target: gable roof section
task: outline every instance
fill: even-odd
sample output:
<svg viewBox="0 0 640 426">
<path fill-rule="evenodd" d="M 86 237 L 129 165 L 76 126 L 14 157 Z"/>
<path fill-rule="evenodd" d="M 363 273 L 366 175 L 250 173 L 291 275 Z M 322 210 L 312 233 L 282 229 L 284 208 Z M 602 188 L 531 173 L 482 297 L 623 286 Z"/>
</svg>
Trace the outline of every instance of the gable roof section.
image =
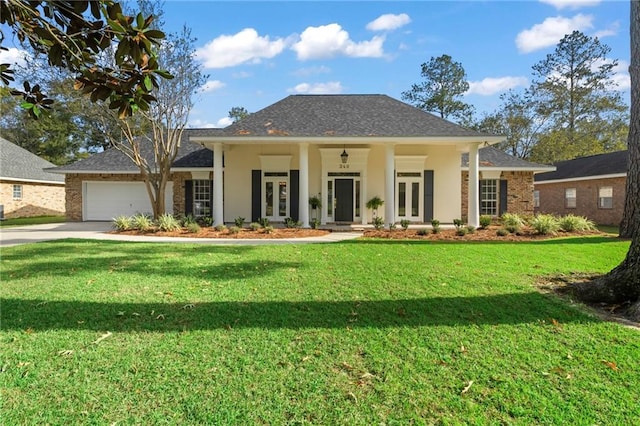
<svg viewBox="0 0 640 426">
<path fill-rule="evenodd" d="M 55 167 L 55 165 L 5 139 L 0 136 L 0 178 L 9 180 L 64 184 L 64 177 L 42 170 Z"/>
<path fill-rule="evenodd" d="M 202 136 L 241 137 L 417 137 L 496 137 L 465 128 L 385 95 L 291 95 L 234 123 L 216 134 L 203 132 Z"/>
<path fill-rule="evenodd" d="M 622 175 L 627 173 L 628 150 L 595 155 L 568 160 L 555 163 L 556 171 L 552 172 L 543 173 L 536 175 L 534 180 L 536 183 L 555 180 L 569 180 L 608 175 Z"/>
<path fill-rule="evenodd" d="M 68 165 L 51 169 L 53 173 L 139 173 L 139 168 L 123 153 L 113 148 L 110 148 L 102 152 L 94 154 L 87 158 Z M 189 140 L 189 135 L 198 135 L 200 131 L 205 129 L 185 129 L 177 156 L 173 164 L 172 169 L 188 169 L 209 168 L 213 167 L 213 152 L 206 148 Z M 142 145 L 144 157 L 149 161 L 153 161 L 154 156 L 151 143 L 147 143 Z M 206 129 L 208 131 L 213 129 Z"/>
<path fill-rule="evenodd" d="M 534 172 L 549 171 L 554 170 L 556 167 L 530 162 L 508 154 L 492 146 L 488 146 L 479 149 L 479 167 L 481 170 L 491 168 L 505 170 L 529 170 Z M 468 153 L 463 153 L 461 156 L 461 165 L 463 169 L 468 169 L 469 164 L 468 159 Z"/>
</svg>

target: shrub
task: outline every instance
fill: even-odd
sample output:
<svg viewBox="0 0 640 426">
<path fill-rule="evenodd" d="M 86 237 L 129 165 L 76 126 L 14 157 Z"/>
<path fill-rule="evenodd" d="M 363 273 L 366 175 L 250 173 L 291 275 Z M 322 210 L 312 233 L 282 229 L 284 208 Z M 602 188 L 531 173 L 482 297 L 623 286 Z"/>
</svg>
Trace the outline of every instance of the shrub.
<svg viewBox="0 0 640 426">
<path fill-rule="evenodd" d="M 503 227 L 511 233 L 518 233 L 524 225 L 524 220 L 517 214 L 505 213 L 501 216 Z"/>
<path fill-rule="evenodd" d="M 234 223 L 236 227 L 242 228 L 244 224 L 245 218 L 239 216 L 234 219 Z"/>
<path fill-rule="evenodd" d="M 227 229 L 226 225 L 222 224 L 219 224 L 215 226 L 215 230 L 219 232 L 221 232 Z"/>
<path fill-rule="evenodd" d="M 556 217 L 552 215 L 544 214 L 539 214 L 534 217 L 531 221 L 530 226 L 535 230 L 537 234 L 546 235 L 551 234 L 555 234 L 559 230 L 560 226 Z"/>
<path fill-rule="evenodd" d="M 136 229 L 142 231 L 147 231 L 151 229 L 153 225 L 153 221 L 149 216 L 142 214 L 137 214 L 132 217 L 131 220 L 132 229 Z"/>
<path fill-rule="evenodd" d="M 392 222 L 393 223 L 389 223 L 388 226 L 389 230 L 393 230 L 397 229 L 397 225 L 396 224 Z"/>
<path fill-rule="evenodd" d="M 436 219 L 432 219 L 431 222 L 432 227 L 439 227 L 440 225 L 440 221 Z"/>
<path fill-rule="evenodd" d="M 213 224 L 213 218 L 209 216 L 202 216 L 197 219 L 197 220 L 200 225 L 206 227 L 211 227 Z"/>
<path fill-rule="evenodd" d="M 131 218 L 127 216 L 121 215 L 113 219 L 113 224 L 112 224 L 115 229 L 119 231 L 126 231 L 131 229 L 132 225 L 132 220 Z"/>
<path fill-rule="evenodd" d="M 432 232 L 433 234 L 437 234 L 440 233 L 441 229 L 439 225 L 435 226 L 432 227 Z"/>
<path fill-rule="evenodd" d="M 373 220 L 372 222 L 375 229 L 378 230 L 383 228 L 384 226 L 384 219 L 376 216 Z"/>
<path fill-rule="evenodd" d="M 508 235 L 510 231 L 504 228 L 500 228 L 496 231 L 496 235 L 499 236 L 504 236 Z"/>
<path fill-rule="evenodd" d="M 426 234 L 428 233 L 427 229 L 421 228 L 416 231 L 417 235 L 422 236 L 428 235 Z"/>
<path fill-rule="evenodd" d="M 253 222 L 249 225 L 249 227 L 252 231 L 256 231 L 261 228 L 261 225 L 259 223 Z"/>
<path fill-rule="evenodd" d="M 179 221 L 172 215 L 168 214 L 163 214 L 158 218 L 157 222 L 158 226 L 161 231 L 169 232 L 176 231 L 180 230 L 181 228 Z"/>
<path fill-rule="evenodd" d="M 312 209 L 314 209 L 314 210 L 321 207 L 322 205 L 320 194 L 317 195 L 319 196 L 313 196 L 309 198 L 309 203 Z"/>
<path fill-rule="evenodd" d="M 456 229 L 459 229 L 463 227 L 464 225 L 464 221 L 461 219 L 453 219 L 453 223 Z"/>
<path fill-rule="evenodd" d="M 457 236 L 465 236 L 468 232 L 467 228 L 463 227 L 459 227 L 458 229 L 457 227 L 455 232 Z"/>
<path fill-rule="evenodd" d="M 570 214 L 565 216 L 558 219 L 560 229 L 566 232 L 583 231 L 591 231 L 596 229 L 595 224 L 591 221 L 584 217 L 574 215 Z"/>
<path fill-rule="evenodd" d="M 310 225 L 312 229 L 318 229 L 318 228 L 320 225 L 320 221 L 317 219 L 315 218 L 310 221 Z"/>
<path fill-rule="evenodd" d="M 200 226 L 197 222 L 193 221 L 195 222 L 191 222 L 186 225 L 186 228 L 189 233 L 197 233 L 201 231 L 201 227 Z"/>
<path fill-rule="evenodd" d="M 410 221 L 406 219 L 402 219 L 400 222 L 401 227 L 405 230 L 407 230 L 409 226 L 410 222 Z"/>
<path fill-rule="evenodd" d="M 466 228 L 467 233 L 471 234 L 475 233 L 476 229 L 473 225 L 468 225 Z"/>
<path fill-rule="evenodd" d="M 264 231 L 267 234 L 269 234 L 273 233 L 274 229 L 273 226 L 268 225 L 263 227 Z"/>
<path fill-rule="evenodd" d="M 232 234 L 238 234 L 240 232 L 241 228 L 242 227 L 235 226 L 233 226 L 229 228 L 229 232 Z"/>
<path fill-rule="evenodd" d="M 491 225 L 492 221 L 492 217 L 489 215 L 481 215 L 479 219 L 479 222 L 480 228 L 484 229 L 489 227 Z"/>
<path fill-rule="evenodd" d="M 263 218 L 258 218 L 257 222 L 259 223 L 262 228 L 267 228 L 265 227 L 269 226 L 269 219 L 265 217 Z"/>
<path fill-rule="evenodd" d="M 290 217 L 286 217 L 284 220 L 286 229 L 287 228 L 298 228 L 301 226 L 301 222 L 297 221 Z"/>
<path fill-rule="evenodd" d="M 181 224 L 183 227 L 187 227 L 191 224 L 197 224 L 197 222 L 196 218 L 192 217 L 194 216 L 190 214 L 181 219 Z"/>
</svg>

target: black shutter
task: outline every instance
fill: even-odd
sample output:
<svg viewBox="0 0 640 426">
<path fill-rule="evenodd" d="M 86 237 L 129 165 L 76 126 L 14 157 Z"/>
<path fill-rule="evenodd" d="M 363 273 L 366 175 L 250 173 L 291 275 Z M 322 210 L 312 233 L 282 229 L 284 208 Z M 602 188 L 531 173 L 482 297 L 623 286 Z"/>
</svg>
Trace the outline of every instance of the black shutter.
<svg viewBox="0 0 640 426">
<path fill-rule="evenodd" d="M 298 221 L 299 219 L 299 170 L 291 170 L 290 173 L 290 216 L 293 220 Z"/>
<path fill-rule="evenodd" d="M 505 213 L 507 212 L 508 189 L 507 191 L 508 185 L 507 186 L 508 181 L 506 180 L 500 180 L 499 183 L 500 183 L 499 190 L 499 208 L 498 206 L 499 214 L 500 216 Z"/>
<path fill-rule="evenodd" d="M 185 205 L 184 212 L 185 216 L 192 215 L 193 213 L 193 181 L 191 180 L 185 180 Z"/>
<path fill-rule="evenodd" d="M 434 211 L 434 170 L 424 170 L 424 222 L 430 222 L 435 218 L 433 217 Z"/>
<path fill-rule="evenodd" d="M 251 221 L 256 222 L 261 216 L 261 178 L 262 174 L 261 170 L 252 170 L 251 189 L 252 187 L 251 198 Z"/>
</svg>

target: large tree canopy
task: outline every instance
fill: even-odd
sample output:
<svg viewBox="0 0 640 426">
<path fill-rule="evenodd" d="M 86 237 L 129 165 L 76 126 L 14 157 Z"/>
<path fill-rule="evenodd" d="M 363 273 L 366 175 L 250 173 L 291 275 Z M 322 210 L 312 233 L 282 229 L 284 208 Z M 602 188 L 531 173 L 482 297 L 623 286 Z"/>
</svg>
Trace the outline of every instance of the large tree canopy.
<svg viewBox="0 0 640 426">
<path fill-rule="evenodd" d="M 144 17 L 141 12 L 134 17 L 124 14 L 119 3 L 112 0 L 65 0 L 51 1 L 2 0 L 0 4 L 0 24 L 7 25 L 20 42 L 27 45 L 36 52 L 46 55 L 49 65 L 69 70 L 75 76 L 75 88 L 90 96 L 91 101 L 108 101 L 110 108 L 116 109 L 121 117 L 129 116 L 137 109 L 147 110 L 154 98 L 151 93 L 158 85 L 158 77 L 171 78 L 170 74 L 159 67 L 156 51 L 165 34 L 152 26 L 153 16 Z M 39 84 L 25 81 L 22 89 L 13 89 L 12 94 L 23 97 L 22 106 L 28 110 L 33 117 L 38 118 L 43 108 L 50 107 L 52 100 L 43 93 Z M 0 64 L 0 78 L 6 87 L 14 79 L 11 64 Z M 113 49 L 112 60 L 102 63 L 99 59 L 99 54 L 111 48 L 116 43 L 118 48 Z M 3 45 L 7 36 L 0 32 L 0 48 L 7 49 Z"/>
<path fill-rule="evenodd" d="M 451 56 L 445 54 L 437 58 L 432 57 L 429 62 L 421 64 L 421 76 L 425 79 L 421 83 L 412 85 L 411 89 L 402 93 L 402 99 L 423 110 L 436 113 L 442 118 L 449 119 L 449 118 L 464 122 L 469 121 L 473 113 L 473 107 L 460 99 L 469 88 L 466 73 L 461 63 L 453 61 Z"/>
</svg>

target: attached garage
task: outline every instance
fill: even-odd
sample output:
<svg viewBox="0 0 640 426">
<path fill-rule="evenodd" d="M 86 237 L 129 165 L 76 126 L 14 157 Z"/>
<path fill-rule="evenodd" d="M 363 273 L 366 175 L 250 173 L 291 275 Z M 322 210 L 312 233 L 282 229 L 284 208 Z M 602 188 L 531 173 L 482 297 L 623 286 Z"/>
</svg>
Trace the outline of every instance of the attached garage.
<svg viewBox="0 0 640 426">
<path fill-rule="evenodd" d="M 153 211 L 144 182 L 119 182 L 97 181 L 83 181 L 82 186 L 83 198 L 83 221 L 110 221 L 114 218 L 121 215 L 125 215 L 129 216 L 141 213 L 150 213 Z M 168 213 L 173 213 L 173 182 L 168 182 L 165 193 L 165 211 Z"/>
</svg>

